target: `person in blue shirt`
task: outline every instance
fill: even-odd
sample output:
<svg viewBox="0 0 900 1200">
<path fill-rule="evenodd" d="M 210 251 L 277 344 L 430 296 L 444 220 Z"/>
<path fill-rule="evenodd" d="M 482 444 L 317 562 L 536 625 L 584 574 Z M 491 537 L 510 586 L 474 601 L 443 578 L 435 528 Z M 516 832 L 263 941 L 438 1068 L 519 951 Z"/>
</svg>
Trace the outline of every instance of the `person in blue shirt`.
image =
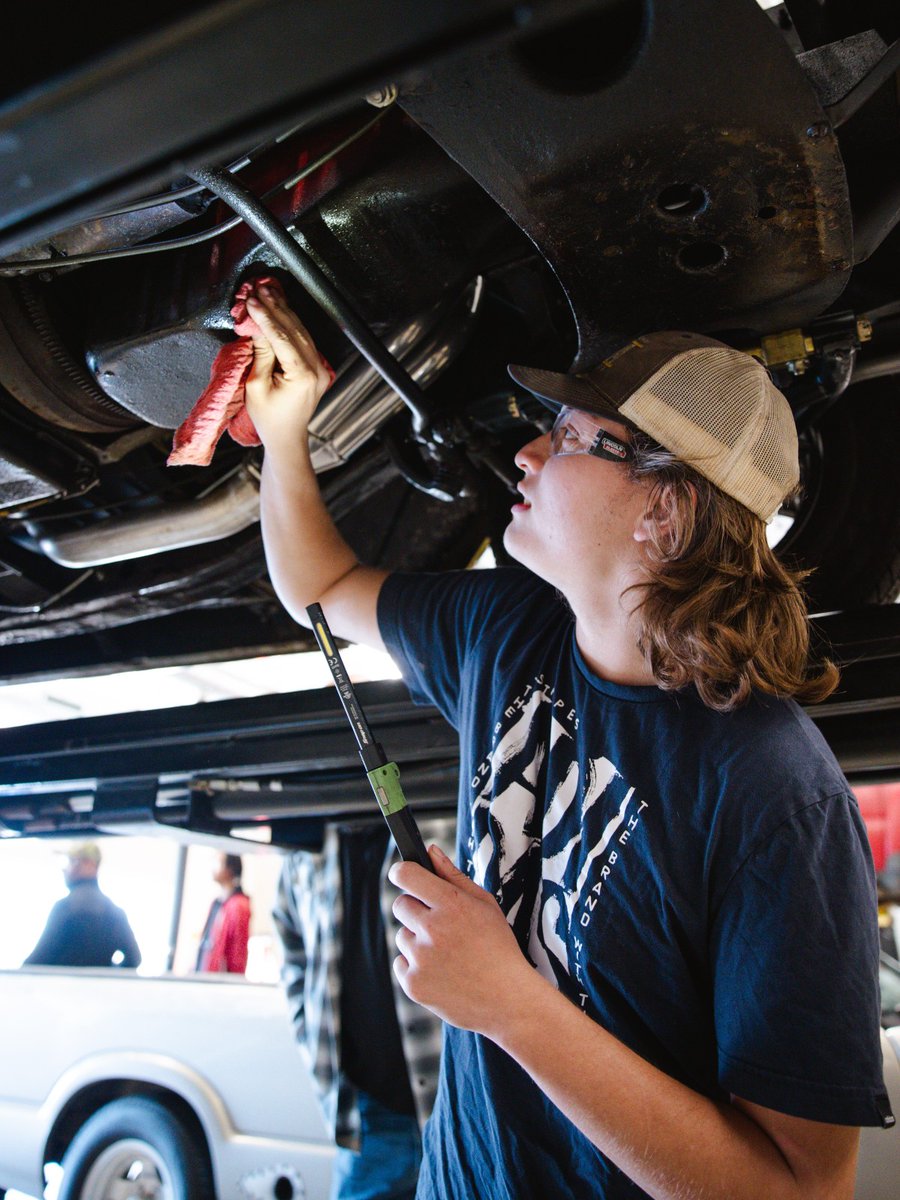
<svg viewBox="0 0 900 1200">
<path fill-rule="evenodd" d="M 515 456 L 523 475 L 504 543 L 521 568 L 428 575 L 389 574 L 359 563 L 328 517 L 310 463 L 306 426 L 329 380 L 307 331 L 280 298 L 261 289 L 251 312 L 260 329 L 247 391 L 247 408 L 265 446 L 260 508 L 270 573 L 281 600 L 299 621 L 317 599 L 337 636 L 390 649 L 416 698 L 435 704 L 461 733 L 457 866 L 432 847 L 433 874 L 410 862 L 392 868 L 400 930 L 394 970 L 407 994 L 442 1017 L 447 1026 L 436 1106 L 426 1133 L 417 1200 L 605 1197 L 849 1200 L 853 1193 L 859 1125 L 893 1124 L 881 1074 L 874 874 L 858 808 L 831 753 L 797 702 L 822 700 L 837 683 L 833 665 L 808 663 L 808 630 L 799 581 L 767 549 L 765 523 L 798 484 L 797 440 L 789 407 L 756 360 L 707 337 L 676 330 L 635 339 L 594 370 L 578 375 L 509 368 L 555 415 L 554 425 Z"/>
<path fill-rule="evenodd" d="M 85 967 L 139 967 L 142 956 L 125 912 L 100 890 L 98 879 L 102 853 L 96 842 L 86 842 L 75 846 L 68 853 L 64 875 L 69 894 L 56 903 L 51 910 L 45 927 L 34 949 L 24 962 L 25 966 L 43 965 Z"/>
</svg>

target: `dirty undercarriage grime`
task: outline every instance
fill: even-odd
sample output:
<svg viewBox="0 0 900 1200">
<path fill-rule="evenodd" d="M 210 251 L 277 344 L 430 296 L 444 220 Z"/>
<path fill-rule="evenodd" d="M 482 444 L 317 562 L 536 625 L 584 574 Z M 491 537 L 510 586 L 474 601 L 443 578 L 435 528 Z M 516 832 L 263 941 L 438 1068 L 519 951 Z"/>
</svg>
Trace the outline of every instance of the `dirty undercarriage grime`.
<svg viewBox="0 0 900 1200">
<path fill-rule="evenodd" d="M 221 442 L 209 468 L 165 469 L 172 434 L 205 386 L 216 351 L 232 336 L 228 313 L 238 284 L 274 271 L 338 376 L 315 418 L 315 460 L 331 510 L 361 557 L 392 567 L 463 567 L 487 539 L 500 557 L 516 448 L 541 429 L 542 414 L 506 377 L 507 361 L 584 370 L 632 335 L 665 326 L 700 329 L 760 356 L 789 397 L 801 432 L 804 495 L 779 518 L 780 551 L 813 568 L 810 603 L 816 611 L 890 601 L 897 592 L 900 489 L 896 476 L 896 374 L 900 369 L 898 90 L 900 16 L 889 2 L 756 4 L 756 0 L 545 0 L 526 9 L 506 3 L 458 4 L 453 15 L 391 3 L 333 6 L 328 56 L 306 6 L 264 2 L 195 8 L 159 33 L 137 17 L 90 49 L 73 39 L 68 77 L 23 80 L 32 90 L 9 102 L 2 120 L 15 191 L 0 183 L 0 635 L 7 678 L 298 647 L 306 637 L 281 611 L 266 576 L 257 524 L 260 451 Z M 202 183 L 223 173 L 282 224 L 337 306 L 327 312 L 261 235 Z M 271 67 L 257 94 L 231 86 L 228 66 L 250 36 Z M 416 407 L 359 346 L 371 336 L 423 401 Z M 84 137 L 88 109 L 107 131 L 103 146 Z M 339 314 L 353 313 L 362 343 Z"/>
</svg>

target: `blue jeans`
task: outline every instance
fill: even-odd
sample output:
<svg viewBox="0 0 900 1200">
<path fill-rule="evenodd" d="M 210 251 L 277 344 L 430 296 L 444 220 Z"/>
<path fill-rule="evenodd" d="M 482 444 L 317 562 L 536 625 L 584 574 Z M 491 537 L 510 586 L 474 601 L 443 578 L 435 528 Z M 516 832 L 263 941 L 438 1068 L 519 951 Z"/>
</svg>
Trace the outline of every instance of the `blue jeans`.
<svg viewBox="0 0 900 1200">
<path fill-rule="evenodd" d="M 360 1152 L 338 1147 L 332 1184 L 331 1200 L 413 1200 L 422 1153 L 422 1144 L 417 1118 L 392 1112 L 366 1093 L 359 1093 L 360 1124 Z"/>
</svg>

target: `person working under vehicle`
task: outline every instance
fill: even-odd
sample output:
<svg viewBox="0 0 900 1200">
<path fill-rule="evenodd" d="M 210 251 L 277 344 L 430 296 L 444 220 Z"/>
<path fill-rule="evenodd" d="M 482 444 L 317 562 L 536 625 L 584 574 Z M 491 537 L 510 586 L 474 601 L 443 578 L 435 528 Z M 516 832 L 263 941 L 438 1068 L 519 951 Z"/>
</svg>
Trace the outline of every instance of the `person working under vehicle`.
<svg viewBox="0 0 900 1200">
<path fill-rule="evenodd" d="M 698 334 L 655 334 L 636 340 L 585 377 L 519 369 L 513 375 L 558 411 L 553 431 L 536 438 L 515 455 L 523 475 L 504 545 L 524 569 L 401 576 L 359 564 L 329 518 L 310 465 L 306 427 L 329 378 L 304 327 L 282 300 L 265 291 L 248 305 L 259 328 L 246 405 L 266 449 L 260 500 L 270 574 L 281 599 L 297 620 L 318 599 L 338 637 L 389 648 L 417 699 L 435 703 L 461 733 L 458 868 L 431 850 L 436 876 L 409 862 L 392 868 L 402 929 L 394 968 L 407 994 L 447 1022 L 437 1102 L 426 1132 L 417 1198 L 705 1197 L 726 1200 L 850 1200 L 860 1126 L 893 1123 L 881 1074 L 874 877 L 864 829 L 848 787 L 825 743 L 795 702 L 822 699 L 835 685 L 834 667 L 808 668 L 806 615 L 794 578 L 770 555 L 764 522 L 798 481 L 796 438 L 787 403 L 755 360 Z"/>
</svg>

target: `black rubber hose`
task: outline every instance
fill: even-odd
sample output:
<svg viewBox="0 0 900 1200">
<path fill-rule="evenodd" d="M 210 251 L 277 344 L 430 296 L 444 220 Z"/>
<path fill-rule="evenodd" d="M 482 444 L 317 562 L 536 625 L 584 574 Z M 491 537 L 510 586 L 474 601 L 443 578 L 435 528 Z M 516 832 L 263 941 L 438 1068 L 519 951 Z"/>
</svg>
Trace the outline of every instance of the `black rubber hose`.
<svg viewBox="0 0 900 1200">
<path fill-rule="evenodd" d="M 291 236 L 283 224 L 249 191 L 227 171 L 203 168 L 190 170 L 190 176 L 216 195 L 237 213 L 280 259 L 322 309 L 329 316 L 397 394 L 411 412 L 414 433 L 422 434 L 431 421 L 432 407 L 423 391 L 371 330 L 349 300 L 339 292 L 319 267 Z"/>
</svg>

